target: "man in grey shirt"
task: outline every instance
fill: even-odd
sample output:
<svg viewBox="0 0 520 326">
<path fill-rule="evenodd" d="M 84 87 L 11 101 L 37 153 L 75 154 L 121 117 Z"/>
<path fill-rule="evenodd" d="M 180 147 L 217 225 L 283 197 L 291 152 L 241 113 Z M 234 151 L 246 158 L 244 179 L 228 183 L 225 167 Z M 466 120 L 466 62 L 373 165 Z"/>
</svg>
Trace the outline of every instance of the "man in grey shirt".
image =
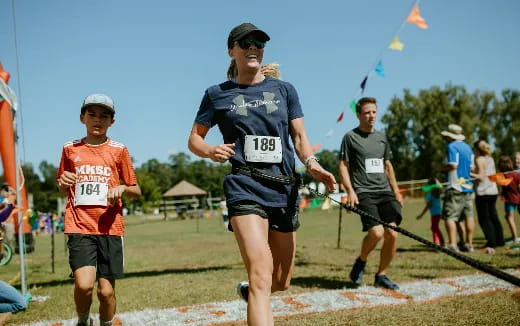
<svg viewBox="0 0 520 326">
<path fill-rule="evenodd" d="M 356 109 L 359 126 L 345 134 L 341 145 L 339 169 L 340 180 L 347 192 L 347 204 L 358 208 L 390 224 L 399 225 L 402 219 L 401 212 L 403 200 L 398 187 L 391 161 L 391 151 L 385 134 L 374 130 L 377 111 L 376 98 L 363 97 L 357 102 Z M 367 233 L 362 242 L 360 255 L 356 260 L 349 275 L 351 281 L 361 286 L 368 255 L 374 250 L 379 241 L 384 238 L 380 256 L 379 268 L 375 276 L 375 286 L 391 289 L 398 289 L 398 285 L 391 281 L 386 275 L 387 270 L 396 252 L 397 246 L 397 232 L 385 227 L 369 218 L 361 216 L 363 231 Z"/>
</svg>

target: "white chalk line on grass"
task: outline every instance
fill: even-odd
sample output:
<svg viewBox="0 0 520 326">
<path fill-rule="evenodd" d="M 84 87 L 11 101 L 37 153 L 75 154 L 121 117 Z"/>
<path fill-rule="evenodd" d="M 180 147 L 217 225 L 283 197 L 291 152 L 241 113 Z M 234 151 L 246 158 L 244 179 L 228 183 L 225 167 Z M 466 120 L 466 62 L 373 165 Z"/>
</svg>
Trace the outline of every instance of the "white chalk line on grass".
<svg viewBox="0 0 520 326">
<path fill-rule="evenodd" d="M 421 303 L 440 300 L 451 297 L 472 295 L 481 293 L 513 290 L 516 286 L 486 274 L 475 274 L 463 276 L 428 280 L 406 283 L 401 283 L 398 292 L 369 286 L 365 286 L 355 289 L 331 290 L 304 293 L 287 296 L 273 296 L 271 300 L 273 309 L 273 316 L 278 317 L 302 314 L 374 307 L 386 305 L 399 305 L 411 303 Z M 220 302 L 166 309 L 146 309 L 142 311 L 125 312 L 116 314 L 124 326 L 143 326 L 168 325 L 191 326 L 214 325 L 236 322 L 244 322 L 246 318 L 246 303 L 240 300 Z M 75 326 L 76 319 L 65 320 L 43 321 L 29 324 L 33 326 Z M 516 276 L 520 276 L 520 269 L 504 271 Z M 93 318 L 99 318 L 95 314 Z"/>
</svg>

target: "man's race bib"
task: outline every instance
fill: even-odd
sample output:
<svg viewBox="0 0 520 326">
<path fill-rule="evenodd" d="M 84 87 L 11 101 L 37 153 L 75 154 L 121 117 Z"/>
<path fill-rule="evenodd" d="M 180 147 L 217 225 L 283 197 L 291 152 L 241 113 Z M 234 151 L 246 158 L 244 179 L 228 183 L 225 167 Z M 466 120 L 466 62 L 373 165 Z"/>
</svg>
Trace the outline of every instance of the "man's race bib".
<svg viewBox="0 0 520 326">
<path fill-rule="evenodd" d="M 245 141 L 244 150 L 245 160 L 248 162 L 277 163 L 280 163 L 282 160 L 282 146 L 280 137 L 265 136 L 245 135 Z"/>
<path fill-rule="evenodd" d="M 366 173 L 384 173 L 384 164 L 383 159 L 375 158 L 371 158 L 369 159 L 365 159 L 365 165 Z"/>
<path fill-rule="evenodd" d="M 106 183 L 92 182 L 81 182 L 75 184 L 75 199 L 74 204 L 75 206 L 86 205 L 107 206 L 107 202 L 108 186 Z"/>
</svg>

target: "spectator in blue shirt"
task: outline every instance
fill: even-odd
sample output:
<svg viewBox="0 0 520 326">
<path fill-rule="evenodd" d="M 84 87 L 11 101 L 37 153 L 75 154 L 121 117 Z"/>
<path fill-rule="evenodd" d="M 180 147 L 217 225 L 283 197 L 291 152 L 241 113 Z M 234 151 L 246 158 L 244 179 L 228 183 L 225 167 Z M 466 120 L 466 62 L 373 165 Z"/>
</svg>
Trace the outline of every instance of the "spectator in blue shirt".
<svg viewBox="0 0 520 326">
<path fill-rule="evenodd" d="M 449 124 L 447 130 L 440 133 L 448 143 L 446 158 L 446 162 L 439 170 L 448 173 L 447 180 L 448 184 L 445 195 L 443 209 L 443 218 L 445 222 L 447 230 L 449 242 L 448 247 L 456 251 L 459 250 L 456 241 L 457 225 L 455 224 L 464 222 L 466 231 L 463 250 L 473 251 L 473 235 L 475 226 L 473 216 L 473 182 L 472 184 L 470 173 L 474 166 L 474 159 L 473 152 L 470 146 L 464 141 L 465 137 L 462 133 L 462 127 L 455 124 Z"/>
</svg>

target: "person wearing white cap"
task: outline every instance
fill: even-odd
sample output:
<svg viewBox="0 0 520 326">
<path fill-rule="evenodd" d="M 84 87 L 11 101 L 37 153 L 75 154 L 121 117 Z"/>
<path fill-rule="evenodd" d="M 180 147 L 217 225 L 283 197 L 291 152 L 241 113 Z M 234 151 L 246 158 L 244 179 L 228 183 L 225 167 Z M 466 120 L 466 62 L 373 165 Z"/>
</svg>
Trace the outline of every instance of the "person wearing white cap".
<svg viewBox="0 0 520 326">
<path fill-rule="evenodd" d="M 473 206 L 472 202 L 473 192 L 473 186 L 470 173 L 474 166 L 474 159 L 473 152 L 470 146 L 464 141 L 465 137 L 462 132 L 462 127 L 455 124 L 449 124 L 447 130 L 441 132 L 441 134 L 448 143 L 447 150 L 446 163 L 439 170 L 448 174 L 447 179 L 448 185 L 446 189 L 443 207 L 443 218 L 445 221 L 449 242 L 448 247 L 457 251 L 459 250 L 456 240 L 457 227 L 457 223 L 464 223 L 466 231 L 465 242 L 461 249 L 468 251 L 473 251 L 473 235 L 475 226 L 473 216 Z"/>
<path fill-rule="evenodd" d="M 80 121 L 86 126 L 86 134 L 84 138 L 68 142 L 64 145 L 56 180 L 60 191 L 67 199 L 64 221 L 65 226 L 64 233 L 68 235 L 69 263 L 74 279 L 74 300 L 78 317 L 77 326 L 92 326 L 93 322 L 90 312 L 95 281 L 98 281 L 97 294 L 99 301 L 99 326 L 113 325 L 116 311 L 116 298 L 115 287 L 116 279 L 123 277 L 123 248 L 124 220 L 122 214 L 123 205 L 121 199 L 124 196 L 131 199 L 136 199 L 142 194 L 136 178 L 130 155 L 126 146 L 107 137 L 107 131 L 114 123 L 115 106 L 111 98 L 103 94 L 93 94 L 86 97 L 81 108 Z"/>
</svg>

